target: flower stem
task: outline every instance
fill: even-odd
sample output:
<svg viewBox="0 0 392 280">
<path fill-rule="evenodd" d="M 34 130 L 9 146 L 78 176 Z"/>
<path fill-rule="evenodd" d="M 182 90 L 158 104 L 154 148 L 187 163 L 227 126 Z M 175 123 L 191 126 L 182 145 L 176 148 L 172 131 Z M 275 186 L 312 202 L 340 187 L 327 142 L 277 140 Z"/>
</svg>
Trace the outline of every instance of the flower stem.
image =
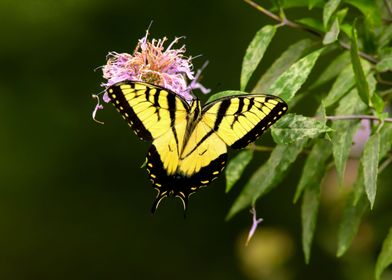
<svg viewBox="0 0 392 280">
<path fill-rule="evenodd" d="M 320 38 L 324 38 L 324 35 L 318 32 L 299 24 L 292 21 L 286 18 L 282 18 L 277 15 L 273 13 L 256 3 L 251 0 L 242 0 L 259 11 L 271 18 L 277 21 L 282 25 L 284 25 L 288 26 L 292 28 L 303 30 L 316 36 Z M 379 61 L 372 56 L 361 51 L 359 51 L 359 55 L 366 60 L 367 60 L 373 64 L 375 64 Z M 351 49 L 350 45 L 347 44 L 343 42 L 339 41 L 340 46 L 345 49 L 347 50 Z"/>
<path fill-rule="evenodd" d="M 250 240 L 253 236 L 258 226 L 263 220 L 262 218 L 257 218 L 257 215 L 256 210 L 254 205 L 249 212 L 252 214 L 252 225 L 250 230 L 249 231 L 247 239 L 245 245 L 246 246 L 248 245 Z"/>
</svg>

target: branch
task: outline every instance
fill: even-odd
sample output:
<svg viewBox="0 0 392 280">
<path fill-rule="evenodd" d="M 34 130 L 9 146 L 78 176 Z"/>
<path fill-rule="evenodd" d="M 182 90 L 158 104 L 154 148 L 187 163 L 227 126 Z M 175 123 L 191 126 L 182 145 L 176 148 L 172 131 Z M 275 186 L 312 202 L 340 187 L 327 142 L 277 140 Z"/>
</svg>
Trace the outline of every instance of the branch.
<svg viewBox="0 0 392 280">
<path fill-rule="evenodd" d="M 318 32 L 304 26 L 296 23 L 286 18 L 282 18 L 275 14 L 269 11 L 263 7 L 256 3 L 251 0 L 242 0 L 259 11 L 278 22 L 282 25 L 284 25 L 288 26 L 292 28 L 303 30 L 316 36 L 322 39 L 324 35 Z M 366 60 L 367 60 L 373 64 L 375 64 L 379 61 L 373 57 L 372 56 L 361 51 L 359 51 L 359 56 L 360 56 Z M 346 50 L 350 50 L 351 47 L 347 44 L 343 42 L 339 41 L 340 46 Z"/>
<path fill-rule="evenodd" d="M 374 64 L 377 64 L 378 62 L 378 60 L 373 57 L 372 56 L 361 51 L 358 51 L 359 56 L 360 56 L 365 59 Z M 339 41 L 340 46 L 343 48 L 347 50 L 351 50 L 351 46 L 344 42 Z"/>
</svg>

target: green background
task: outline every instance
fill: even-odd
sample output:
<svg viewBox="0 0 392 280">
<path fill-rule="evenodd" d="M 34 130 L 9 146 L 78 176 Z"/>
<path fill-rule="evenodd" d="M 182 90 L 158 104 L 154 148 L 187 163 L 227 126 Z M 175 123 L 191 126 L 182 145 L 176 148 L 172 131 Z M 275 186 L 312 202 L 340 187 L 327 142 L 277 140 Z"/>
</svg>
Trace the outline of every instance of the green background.
<svg viewBox="0 0 392 280">
<path fill-rule="evenodd" d="M 227 196 L 224 192 L 224 176 L 192 197 L 187 218 L 183 218 L 182 205 L 178 199 L 165 199 L 154 217 L 149 212 L 154 194 L 144 169 L 140 169 L 149 144 L 138 140 L 110 105 L 98 113 L 98 119 L 104 121 L 105 125 L 96 124 L 90 117 L 96 102 L 90 96 L 101 92 L 102 72 L 94 69 L 104 64 L 108 51 L 132 52 L 139 38 L 143 37 L 152 19 L 151 38 L 186 36 L 187 55 L 203 55 L 193 61 L 197 70 L 208 59 L 210 63 L 203 74 L 203 84 L 214 92 L 238 88 L 242 57 L 248 44 L 257 30 L 271 21 L 241 1 L 157 1 L 140 1 L 46 0 L 14 1 L 0 0 L 0 59 L 1 63 L 0 90 L 0 153 L 0 279 L 264 279 L 352 279 L 346 274 L 357 274 L 350 269 L 357 266 L 367 280 L 375 255 L 360 251 L 339 262 L 334 256 L 337 217 L 321 217 L 320 242 L 316 242 L 310 266 L 304 264 L 300 240 L 300 207 L 291 203 L 301 166 L 301 160 L 283 183 L 258 204 L 258 214 L 265 219 L 259 230 L 271 234 L 267 236 L 260 235 L 253 245 L 244 246 L 246 234 L 251 224 L 251 215 L 245 211 L 227 223 L 224 218 L 245 179 Z M 285 28 L 278 31 L 260 67 L 261 73 L 291 43 L 305 37 L 303 33 Z M 269 244 L 287 244 L 277 251 L 272 245 L 273 256 L 253 256 L 252 252 L 266 252 Z M 269 154 L 259 153 L 255 158 L 245 177 L 267 158 Z M 267 136 L 260 143 L 271 146 L 271 138 Z M 260 267 L 265 272 L 253 272 Z"/>
</svg>

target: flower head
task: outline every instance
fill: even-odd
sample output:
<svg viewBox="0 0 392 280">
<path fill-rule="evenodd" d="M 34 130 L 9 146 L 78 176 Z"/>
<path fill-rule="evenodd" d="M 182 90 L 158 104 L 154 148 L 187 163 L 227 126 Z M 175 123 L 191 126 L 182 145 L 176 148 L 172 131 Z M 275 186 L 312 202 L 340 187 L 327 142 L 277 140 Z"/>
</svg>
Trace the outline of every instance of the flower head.
<svg viewBox="0 0 392 280">
<path fill-rule="evenodd" d="M 143 38 L 139 39 L 133 54 L 125 53 L 110 52 L 107 57 L 107 63 L 102 67 L 103 73 L 103 78 L 107 80 L 101 85 L 106 88 L 118 82 L 128 80 L 145 82 L 166 88 L 181 96 L 189 102 L 193 99 L 192 89 L 198 89 L 203 93 L 208 93 L 211 91 L 198 82 L 202 70 L 207 64 L 205 63 L 203 67 L 194 73 L 192 62 L 192 57 L 185 57 L 185 44 L 178 48 L 173 48 L 182 37 L 176 38 L 165 48 L 166 36 L 162 39 L 149 41 L 148 39 L 149 29 Z M 97 104 L 92 114 L 94 120 L 100 123 L 103 123 L 95 119 L 97 111 L 103 109 L 98 96 L 94 95 L 92 97 L 97 99 Z M 105 91 L 102 100 L 107 103 L 111 100 Z"/>
<path fill-rule="evenodd" d="M 148 39 L 148 30 L 146 35 L 139 41 L 136 48 L 132 54 L 124 53 L 110 52 L 107 58 L 107 63 L 103 68 L 103 76 L 107 81 L 101 85 L 108 87 L 120 81 L 127 80 L 141 81 L 164 87 L 174 92 L 189 101 L 193 99 L 191 93 L 192 89 L 200 89 L 207 90 L 197 82 L 198 75 L 194 75 L 193 66 L 191 62 L 192 57 L 185 57 L 185 44 L 178 48 L 173 47 L 181 38 L 176 38 L 165 48 L 164 44 L 168 41 L 166 37 L 158 40 L 154 39 L 150 42 Z"/>
</svg>

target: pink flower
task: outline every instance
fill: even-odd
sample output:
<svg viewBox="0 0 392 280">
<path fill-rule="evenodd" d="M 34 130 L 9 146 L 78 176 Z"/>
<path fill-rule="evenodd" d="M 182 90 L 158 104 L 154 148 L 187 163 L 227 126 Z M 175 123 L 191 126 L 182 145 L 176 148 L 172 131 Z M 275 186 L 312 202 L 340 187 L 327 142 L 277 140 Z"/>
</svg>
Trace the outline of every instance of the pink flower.
<svg viewBox="0 0 392 280">
<path fill-rule="evenodd" d="M 173 47 L 182 38 L 175 38 L 165 49 L 164 45 L 167 40 L 166 37 L 158 40 L 152 39 L 151 43 L 148 39 L 148 30 L 146 36 L 139 40 L 133 54 L 110 52 L 107 58 L 107 63 L 103 68 L 103 77 L 108 81 L 102 84 L 104 87 L 108 87 L 118 82 L 125 80 L 141 81 L 161 86 L 170 90 L 181 96 L 188 101 L 194 99 L 191 93 L 192 89 L 199 89 L 206 93 L 210 91 L 197 82 L 198 75 L 194 75 L 193 66 L 191 62 L 192 58 L 185 57 L 185 44 L 178 48 Z"/>
<path fill-rule="evenodd" d="M 178 48 L 173 48 L 182 37 L 176 38 L 165 48 L 164 45 L 167 40 L 166 37 L 158 40 L 152 39 L 151 43 L 148 39 L 149 30 L 147 30 L 146 35 L 139 40 L 133 54 L 125 53 L 110 52 L 107 57 L 107 63 L 102 67 L 103 73 L 103 78 L 107 80 L 101 85 L 106 88 L 118 82 L 128 80 L 146 82 L 166 88 L 181 96 L 189 102 L 193 99 L 192 90 L 197 89 L 205 94 L 211 91 L 198 82 L 202 70 L 207 64 L 205 63 L 203 67 L 195 74 L 193 69 L 192 58 L 185 56 L 185 44 Z M 104 108 L 99 101 L 98 96 L 94 95 L 92 96 L 98 100 L 96 106 L 92 114 L 95 121 L 103 123 L 95 119 L 97 111 Z M 108 103 L 110 99 L 105 92 L 102 98 L 104 102 Z"/>
</svg>

